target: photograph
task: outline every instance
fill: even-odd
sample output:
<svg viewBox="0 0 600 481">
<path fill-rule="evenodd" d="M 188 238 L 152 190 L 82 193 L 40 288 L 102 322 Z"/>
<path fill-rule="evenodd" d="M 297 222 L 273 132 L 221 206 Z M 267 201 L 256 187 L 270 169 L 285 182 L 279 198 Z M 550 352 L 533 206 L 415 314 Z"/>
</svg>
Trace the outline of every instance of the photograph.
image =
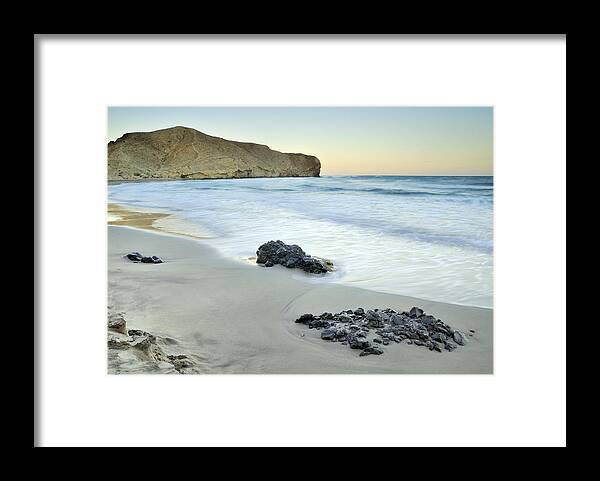
<svg viewBox="0 0 600 481">
<path fill-rule="evenodd" d="M 107 116 L 107 211 L 108 235 L 107 366 L 110 374 L 493 374 L 493 107 L 109 107 Z"/>
<path fill-rule="evenodd" d="M 34 34 L 34 447 L 566 447 L 566 34 Z M 384 415 L 364 429 L 366 409 Z M 541 339 L 551 332 L 553 341 L 542 348 Z M 134 418 L 136 427 L 121 426 Z"/>
</svg>

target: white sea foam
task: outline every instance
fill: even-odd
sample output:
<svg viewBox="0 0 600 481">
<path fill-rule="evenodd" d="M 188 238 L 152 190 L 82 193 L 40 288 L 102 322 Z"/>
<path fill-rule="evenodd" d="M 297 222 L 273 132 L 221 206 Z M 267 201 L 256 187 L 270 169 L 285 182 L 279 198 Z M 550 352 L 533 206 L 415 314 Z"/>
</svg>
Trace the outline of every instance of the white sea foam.
<svg viewBox="0 0 600 481">
<path fill-rule="evenodd" d="M 258 246 L 266 241 L 279 239 L 285 242 L 298 244 L 308 253 L 333 260 L 338 271 L 315 282 L 339 282 L 369 289 L 461 304 L 492 307 L 493 181 L 491 177 L 405 177 L 363 176 L 345 177 L 215 180 L 126 183 L 109 185 L 109 201 L 146 209 L 159 209 L 173 212 L 212 237 L 205 241 L 217 247 L 224 255 L 242 260 L 253 256 Z"/>
</svg>

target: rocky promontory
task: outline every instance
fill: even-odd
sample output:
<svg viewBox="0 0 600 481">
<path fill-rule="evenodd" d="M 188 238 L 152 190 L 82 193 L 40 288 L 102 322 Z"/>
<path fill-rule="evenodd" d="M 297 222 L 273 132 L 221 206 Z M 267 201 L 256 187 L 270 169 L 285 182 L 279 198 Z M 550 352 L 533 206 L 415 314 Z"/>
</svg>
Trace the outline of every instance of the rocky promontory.
<svg viewBox="0 0 600 481">
<path fill-rule="evenodd" d="M 208 135 L 191 128 L 181 126 L 150 132 L 127 133 L 108 144 L 108 180 L 175 179 L 203 179 L 277 177 L 319 177 L 321 163 L 317 157 L 300 153 L 284 153 L 270 149 L 267 145 L 228 140 Z"/>
</svg>

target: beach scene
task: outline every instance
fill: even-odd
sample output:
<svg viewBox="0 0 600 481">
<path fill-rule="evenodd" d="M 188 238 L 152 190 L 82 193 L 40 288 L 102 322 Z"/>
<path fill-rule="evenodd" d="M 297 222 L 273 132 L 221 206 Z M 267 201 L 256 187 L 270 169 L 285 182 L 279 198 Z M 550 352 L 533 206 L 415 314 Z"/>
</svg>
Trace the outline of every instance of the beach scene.
<svg viewBox="0 0 600 481">
<path fill-rule="evenodd" d="M 493 108 L 487 107 L 112 107 L 108 108 L 107 185 L 108 286 L 107 299 L 107 369 L 110 374 L 493 374 Z"/>
</svg>

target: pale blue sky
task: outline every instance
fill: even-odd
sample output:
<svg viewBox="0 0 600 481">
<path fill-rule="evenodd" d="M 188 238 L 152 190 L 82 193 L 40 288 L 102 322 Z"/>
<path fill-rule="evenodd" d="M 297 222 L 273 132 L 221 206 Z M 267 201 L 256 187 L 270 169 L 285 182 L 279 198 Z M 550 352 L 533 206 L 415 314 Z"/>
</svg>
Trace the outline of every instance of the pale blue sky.
<svg viewBox="0 0 600 481">
<path fill-rule="evenodd" d="M 108 140 L 114 140 L 127 132 L 151 131 L 180 125 L 193 128 L 208 134 L 232 140 L 260 143 L 282 152 L 300 152 L 317 156 L 322 161 L 322 175 L 346 174 L 351 175 L 372 174 L 423 175 L 493 175 L 493 109 L 489 107 L 217 107 L 110 107 L 108 111 Z"/>
</svg>

